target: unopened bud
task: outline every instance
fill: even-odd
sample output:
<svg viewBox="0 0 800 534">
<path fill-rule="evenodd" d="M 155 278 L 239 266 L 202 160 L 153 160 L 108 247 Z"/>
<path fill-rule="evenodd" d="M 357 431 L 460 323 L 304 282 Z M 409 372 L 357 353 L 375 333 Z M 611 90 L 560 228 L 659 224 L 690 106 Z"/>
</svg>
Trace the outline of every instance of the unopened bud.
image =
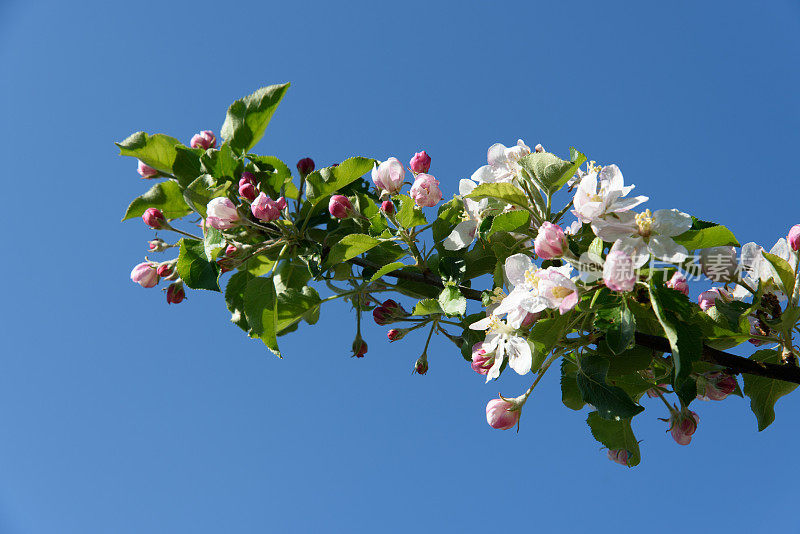
<svg viewBox="0 0 800 534">
<path fill-rule="evenodd" d="M 349 199 L 342 195 L 333 195 L 330 200 L 329 205 L 329 212 L 334 218 L 343 219 L 350 217 L 353 212 L 353 207 Z"/>
<path fill-rule="evenodd" d="M 409 164 L 412 171 L 417 174 L 422 173 L 426 173 L 429 171 L 431 163 L 431 158 L 424 150 L 415 154 L 411 159 Z"/>
<path fill-rule="evenodd" d="M 162 278 L 169 280 L 175 273 L 174 267 L 174 263 L 167 262 L 160 264 L 157 268 L 157 274 Z"/>
<path fill-rule="evenodd" d="M 359 338 L 357 338 L 353 343 L 352 348 L 354 356 L 358 358 L 362 358 L 367 353 L 368 347 L 366 342 Z"/>
<path fill-rule="evenodd" d="M 159 171 L 141 161 L 138 161 L 137 171 L 143 179 L 151 179 L 159 175 Z"/>
<path fill-rule="evenodd" d="M 162 211 L 156 208 L 149 208 L 145 210 L 142 216 L 142 219 L 146 225 L 152 228 L 157 230 L 165 227 L 167 221 Z"/>
<path fill-rule="evenodd" d="M 185 293 L 182 282 L 173 282 L 168 288 L 166 294 L 166 299 L 168 304 L 177 304 L 183 301 L 185 297 Z"/>
<path fill-rule="evenodd" d="M 155 239 L 148 241 L 148 247 L 151 252 L 162 252 L 170 248 L 168 244 L 163 240 L 159 238 L 155 238 Z"/>
<path fill-rule="evenodd" d="M 391 329 L 387 332 L 387 336 L 391 343 L 392 342 L 401 339 L 408 333 L 408 329 Z"/>
<path fill-rule="evenodd" d="M 487 405 L 486 410 L 487 423 L 494 429 L 511 429 L 519 423 L 521 412 L 521 407 L 514 402 L 500 398 L 496 399 L 492 399 Z"/>
<path fill-rule="evenodd" d="M 607 453 L 609 459 L 617 463 L 622 465 L 629 466 L 629 452 L 623 449 L 619 449 L 615 450 L 609 449 Z"/>
<path fill-rule="evenodd" d="M 546 221 L 539 227 L 537 235 L 534 241 L 534 248 L 537 255 L 542 259 L 546 260 L 560 258 L 568 248 L 568 244 L 567 239 L 561 227 Z"/>
<path fill-rule="evenodd" d="M 669 430 L 674 440 L 681 445 L 687 445 L 690 443 L 699 423 L 699 417 L 695 412 L 688 410 L 684 410 L 672 414 L 669 420 L 670 428 Z"/>
<path fill-rule="evenodd" d="M 216 147 L 216 139 L 214 133 L 209 130 L 205 130 L 207 131 L 202 131 L 192 137 L 190 144 L 191 148 L 200 148 L 207 149 Z"/>
<path fill-rule="evenodd" d="M 684 275 L 679 272 L 675 272 L 668 282 L 667 280 L 665 285 L 669 288 L 673 289 L 682 293 L 688 296 L 689 292 L 689 288 L 688 281 Z"/>
<path fill-rule="evenodd" d="M 395 205 L 390 200 L 386 200 L 381 203 L 381 211 L 388 215 L 392 215 L 396 212 Z"/>
<path fill-rule="evenodd" d="M 307 157 L 298 161 L 296 166 L 300 176 L 304 178 L 309 174 L 315 170 L 315 162 L 311 158 Z"/>
<path fill-rule="evenodd" d="M 231 257 L 229 256 L 234 256 L 238 251 L 237 247 L 233 245 L 228 245 L 225 250 L 225 255 Z"/>
<path fill-rule="evenodd" d="M 421 375 L 425 375 L 428 370 L 428 362 L 426 357 L 422 356 L 415 362 L 414 372 Z"/>
<path fill-rule="evenodd" d="M 156 264 L 152 262 L 143 262 L 134 267 L 131 273 L 131 280 L 145 288 L 151 288 L 158 284 L 159 280 L 159 276 L 156 269 Z"/>
<path fill-rule="evenodd" d="M 788 234 L 787 239 L 788 243 L 792 249 L 792 250 L 796 251 L 800 250 L 800 224 L 793 226 L 790 230 Z"/>
</svg>

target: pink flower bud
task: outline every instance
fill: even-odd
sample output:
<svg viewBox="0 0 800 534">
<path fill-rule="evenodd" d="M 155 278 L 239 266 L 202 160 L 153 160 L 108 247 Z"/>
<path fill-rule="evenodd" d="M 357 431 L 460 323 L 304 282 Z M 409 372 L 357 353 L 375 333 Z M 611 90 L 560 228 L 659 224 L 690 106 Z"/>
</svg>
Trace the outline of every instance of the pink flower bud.
<svg viewBox="0 0 800 534">
<path fill-rule="evenodd" d="M 486 375 L 494 363 L 494 353 L 487 353 L 483 348 L 484 342 L 479 342 L 472 346 L 472 361 L 471 366 L 474 371 L 482 375 Z"/>
<path fill-rule="evenodd" d="M 155 252 L 162 252 L 169 248 L 168 244 L 164 240 L 157 238 L 152 240 L 148 241 L 148 247 L 150 251 Z"/>
<path fill-rule="evenodd" d="M 622 449 L 615 450 L 609 449 L 607 453 L 609 459 L 617 463 L 625 466 L 629 466 L 629 451 Z"/>
<path fill-rule="evenodd" d="M 261 192 L 251 205 L 251 211 L 255 217 L 263 221 L 271 222 L 280 218 L 281 213 L 281 209 L 286 207 L 285 199 L 281 196 L 278 200 L 274 200 L 267 196 L 265 193 Z"/>
<path fill-rule="evenodd" d="M 414 372 L 421 375 L 425 375 L 428 370 L 428 363 L 427 358 L 423 356 L 418 359 L 415 363 Z"/>
<path fill-rule="evenodd" d="M 315 162 L 310 158 L 306 157 L 298 161 L 296 166 L 299 173 L 303 178 L 315 170 Z"/>
<path fill-rule="evenodd" d="M 405 336 L 408 331 L 407 329 L 391 329 L 387 332 L 387 336 L 391 343 L 392 342 L 401 339 Z"/>
<path fill-rule="evenodd" d="M 376 323 L 381 326 L 395 322 L 399 318 L 407 316 L 409 314 L 398 304 L 392 300 L 388 299 L 384 303 L 373 310 L 373 318 Z"/>
<path fill-rule="evenodd" d="M 254 200 L 258 194 L 257 188 L 251 180 L 248 180 L 244 177 L 242 177 L 239 182 L 238 192 L 240 196 L 250 201 Z"/>
<path fill-rule="evenodd" d="M 669 288 L 673 289 L 682 293 L 688 296 L 689 290 L 688 280 L 686 278 L 683 274 L 679 272 L 675 272 L 668 282 L 667 280 L 665 285 Z"/>
<path fill-rule="evenodd" d="M 541 259 L 546 260 L 560 258 L 568 247 L 567 239 L 561 227 L 546 221 L 541 226 L 534 241 L 534 248 L 535 252 Z"/>
<path fill-rule="evenodd" d="M 329 205 L 329 212 L 334 218 L 343 219 L 350 217 L 353 212 L 353 207 L 349 199 L 342 195 L 333 195 L 330 200 Z"/>
<path fill-rule="evenodd" d="M 143 162 L 139 160 L 138 162 L 137 171 L 143 179 L 151 179 L 155 177 L 159 174 L 159 171 L 149 166 Z"/>
<path fill-rule="evenodd" d="M 693 411 L 686 410 L 679 413 L 672 413 L 669 422 L 670 426 L 669 430 L 674 440 L 681 445 L 687 445 L 690 443 L 699 423 L 699 416 Z"/>
<path fill-rule="evenodd" d="M 242 185 L 244 183 L 249 183 L 255 186 L 257 183 L 255 176 L 252 172 L 247 171 L 243 171 L 239 181 L 239 185 Z"/>
<path fill-rule="evenodd" d="M 800 250 L 800 224 L 793 226 L 790 230 L 788 234 L 787 239 L 788 243 L 792 249 L 792 250 L 796 251 Z"/>
<path fill-rule="evenodd" d="M 225 254 L 227 256 L 234 256 L 238 251 L 237 247 L 233 245 L 229 245 L 226 247 Z"/>
<path fill-rule="evenodd" d="M 386 200 L 381 203 L 381 211 L 388 215 L 393 215 L 396 211 L 395 206 L 392 201 Z"/>
<path fill-rule="evenodd" d="M 206 224 L 216 229 L 223 230 L 233 228 L 240 219 L 237 209 L 231 200 L 226 197 L 218 197 L 211 200 L 207 206 L 207 213 Z"/>
<path fill-rule="evenodd" d="M 705 383 L 705 390 L 704 395 L 697 395 L 701 400 L 709 400 L 722 401 L 736 390 L 737 382 L 734 376 L 721 372 L 712 372 L 704 375 Z"/>
<path fill-rule="evenodd" d="M 703 311 L 706 311 L 715 305 L 716 299 L 720 298 L 724 301 L 731 301 L 733 297 L 729 292 L 722 288 L 715 287 L 701 293 L 698 297 L 698 304 Z"/>
<path fill-rule="evenodd" d="M 190 144 L 191 148 L 198 148 L 207 149 L 216 147 L 216 139 L 213 132 L 209 130 L 206 130 L 194 135 L 191 140 Z"/>
<path fill-rule="evenodd" d="M 379 165 L 375 165 L 371 173 L 372 181 L 379 190 L 388 192 L 391 196 L 398 194 L 403 184 L 405 177 L 405 171 L 402 164 L 395 157 L 390 157 Z"/>
<path fill-rule="evenodd" d="M 486 406 L 486 415 L 488 424 L 495 429 L 509 429 L 518 424 L 520 418 L 521 412 L 513 403 L 500 398 L 496 399 L 492 399 Z"/>
<path fill-rule="evenodd" d="M 156 268 L 157 264 L 150 262 L 143 262 L 134 267 L 131 273 L 131 280 L 145 288 L 150 288 L 156 286 L 160 280 Z"/>
<path fill-rule="evenodd" d="M 164 227 L 166 222 L 166 219 L 162 211 L 156 208 L 149 208 L 145 210 L 142 216 L 143 222 L 148 226 L 154 229 L 160 229 Z"/>
<path fill-rule="evenodd" d="M 176 282 L 169 285 L 166 294 L 167 304 L 177 304 L 183 301 L 185 297 L 185 293 L 182 282 Z"/>
<path fill-rule="evenodd" d="M 726 283 L 736 280 L 739 270 L 739 266 L 735 248 L 731 246 L 719 246 L 700 250 L 699 260 L 702 271 L 710 280 L 721 283 Z"/>
<path fill-rule="evenodd" d="M 534 149 L 535 152 L 537 153 L 541 153 L 545 152 L 545 148 L 541 144 L 537 144 Z"/>
<path fill-rule="evenodd" d="M 431 163 L 431 159 L 429 155 L 424 151 L 416 153 L 411 159 L 410 162 L 410 167 L 413 172 L 418 174 L 421 173 L 426 173 L 429 171 Z"/>
<path fill-rule="evenodd" d="M 442 193 L 439 187 L 439 181 L 429 174 L 422 173 L 417 175 L 416 179 L 411 189 L 410 195 L 419 207 L 432 207 L 442 200 Z"/>
<path fill-rule="evenodd" d="M 177 275 L 175 272 L 175 262 L 165 262 L 160 264 L 159 264 L 156 270 L 159 277 L 169 280 L 177 279 Z"/>
<path fill-rule="evenodd" d="M 607 256 L 603 269 L 603 274 L 605 285 L 610 289 L 614 291 L 627 292 L 633 290 L 637 278 L 635 273 L 633 259 L 631 255 L 621 250 L 612 250 Z"/>
</svg>

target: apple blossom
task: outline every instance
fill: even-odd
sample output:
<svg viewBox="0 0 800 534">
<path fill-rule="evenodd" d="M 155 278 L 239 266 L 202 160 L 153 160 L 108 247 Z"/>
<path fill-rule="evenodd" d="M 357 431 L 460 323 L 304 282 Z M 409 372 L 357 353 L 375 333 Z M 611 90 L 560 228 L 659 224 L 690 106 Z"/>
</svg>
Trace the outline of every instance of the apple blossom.
<svg viewBox="0 0 800 534">
<path fill-rule="evenodd" d="M 269 197 L 262 191 L 255 199 L 251 206 L 251 211 L 254 216 L 260 220 L 268 222 L 277 220 L 281 215 L 281 211 L 287 207 L 287 204 L 284 197 L 280 197 L 276 200 L 274 200 Z"/>
<path fill-rule="evenodd" d="M 680 272 L 676 271 L 671 278 L 667 281 L 665 285 L 669 288 L 673 289 L 682 293 L 683 294 L 688 296 L 689 292 L 689 288 L 688 281 L 684 275 Z"/>
<path fill-rule="evenodd" d="M 372 181 L 379 190 L 384 191 L 391 195 L 397 195 L 401 190 L 405 177 L 405 169 L 398 159 L 390 156 L 387 160 L 375 165 L 371 172 Z"/>
<path fill-rule="evenodd" d="M 483 347 L 485 342 L 478 342 L 472 346 L 472 359 L 471 368 L 479 374 L 486 375 L 489 371 L 494 363 L 494 354 L 486 352 Z"/>
<path fill-rule="evenodd" d="M 647 263 L 651 255 L 658 259 L 674 263 L 681 263 L 689 257 L 686 247 L 675 242 L 673 238 L 686 232 L 692 225 L 691 216 L 674 209 L 658 210 L 652 214 L 649 209 L 637 214 L 627 211 L 594 219 L 591 224 L 594 233 L 605 241 L 614 242 L 614 249 L 626 248 L 631 252 L 636 267 L 640 267 Z"/>
<path fill-rule="evenodd" d="M 488 149 L 487 158 L 488 165 L 484 165 L 474 172 L 471 179 L 479 184 L 484 183 L 513 182 L 522 168 L 518 162 L 520 158 L 531 153 L 530 148 L 520 139 L 516 145 L 508 148 L 499 143 L 494 144 Z"/>
<path fill-rule="evenodd" d="M 244 198 L 250 201 L 254 200 L 258 194 L 256 186 L 253 180 L 249 180 L 244 176 L 239 180 L 238 191 L 239 195 Z"/>
<path fill-rule="evenodd" d="M 698 304 L 703 311 L 706 311 L 715 305 L 716 300 L 720 298 L 725 301 L 729 301 L 733 300 L 733 295 L 723 288 L 715 287 L 701 293 L 698 297 Z"/>
<path fill-rule="evenodd" d="M 415 154 L 411 159 L 409 164 L 412 171 L 417 174 L 422 173 L 426 173 L 429 171 L 431 163 L 431 158 L 424 150 Z"/>
<path fill-rule="evenodd" d="M 582 222 L 589 223 L 608 214 L 616 214 L 625 212 L 648 200 L 648 197 L 642 196 L 624 198 L 635 186 L 624 186 L 622 173 L 616 165 L 609 165 L 604 167 L 598 172 L 596 166 L 585 176 L 581 180 L 576 191 L 573 201 L 575 208 L 573 212 Z"/>
<path fill-rule="evenodd" d="M 515 254 L 506 259 L 504 266 L 505 277 L 511 293 L 504 297 L 493 313 L 497 315 L 507 314 L 507 321 L 512 328 L 520 328 L 528 313 L 536 313 L 547 309 L 550 305 L 548 299 L 540 295 L 539 286 L 541 279 L 540 274 L 544 271 L 536 266 L 529 257 L 523 254 Z M 563 269 L 572 267 L 566 266 Z"/>
<path fill-rule="evenodd" d="M 423 207 L 432 207 L 442 200 L 442 193 L 439 187 L 439 181 L 429 174 L 422 173 L 417 175 L 416 179 L 410 190 L 410 195 L 418 206 Z"/>
<path fill-rule="evenodd" d="M 521 406 L 513 402 L 500 398 L 496 399 L 492 399 L 486 406 L 486 415 L 488 424 L 495 429 L 511 429 L 519 423 L 521 412 Z"/>
<path fill-rule="evenodd" d="M 205 130 L 198 133 L 193 136 L 190 142 L 191 148 L 198 148 L 207 149 L 216 147 L 216 140 L 215 136 L 213 132 L 209 130 Z"/>
<path fill-rule="evenodd" d="M 131 273 L 131 280 L 145 288 L 151 288 L 158 284 L 159 278 L 156 268 L 157 268 L 157 264 L 150 262 L 143 262 L 134 267 Z"/>
<path fill-rule="evenodd" d="M 632 291 L 635 285 L 637 278 L 635 267 L 632 255 L 623 250 L 613 250 L 613 246 L 606 258 L 603 267 L 603 279 L 606 286 L 613 291 L 626 292 Z"/>
<path fill-rule="evenodd" d="M 487 374 L 487 382 L 498 377 L 503 361 L 507 358 L 510 367 L 521 376 L 530 372 L 532 364 L 532 352 L 527 340 L 523 337 L 516 335 L 515 330 L 495 315 L 492 315 L 473 323 L 468 327 L 473 330 L 483 330 L 488 331 L 482 348 L 487 352 L 495 352 L 495 362 Z"/>
<path fill-rule="evenodd" d="M 684 410 L 680 412 L 673 412 L 669 420 L 670 427 L 669 431 L 676 442 L 681 445 L 687 445 L 690 443 L 699 423 L 699 417 L 694 411 Z"/>
<path fill-rule="evenodd" d="M 137 171 L 143 179 L 151 179 L 159 175 L 159 171 L 139 160 L 137 167 Z"/>
<path fill-rule="evenodd" d="M 464 209 L 463 221 L 459 222 L 453 230 L 443 242 L 443 247 L 447 250 L 458 250 L 469 246 L 474 241 L 477 230 L 480 223 L 482 211 L 486 209 L 488 205 L 488 200 L 484 199 L 477 201 L 466 198 L 477 186 L 472 180 L 461 179 L 459 183 L 459 194 L 462 198 Z"/>
<path fill-rule="evenodd" d="M 534 248 L 536 255 L 545 260 L 560 258 L 568 248 L 568 243 L 564 232 L 561 227 L 546 221 L 539 227 L 537 235 L 534 241 Z"/>
<path fill-rule="evenodd" d="M 724 399 L 736 390 L 737 384 L 736 378 L 729 374 L 722 372 L 711 372 L 703 375 L 705 386 L 704 394 L 698 394 L 698 398 L 702 400 L 711 400 L 720 401 Z"/>
<path fill-rule="evenodd" d="M 350 217 L 353 212 L 353 207 L 349 199 L 342 195 L 333 195 L 329 202 L 329 212 L 334 218 L 343 219 Z"/>
<path fill-rule="evenodd" d="M 578 289 L 575 283 L 569 277 L 572 267 L 568 265 L 561 267 L 549 267 L 540 272 L 540 281 L 538 285 L 538 290 L 540 295 L 548 301 L 548 308 L 558 309 L 561 315 L 566 313 L 576 306 L 578 301 Z"/>
<path fill-rule="evenodd" d="M 731 246 L 720 246 L 700 250 L 699 259 L 701 270 L 710 280 L 720 283 L 728 283 L 737 279 L 740 267 L 738 263 L 736 249 Z"/>
<path fill-rule="evenodd" d="M 231 200 L 226 197 L 218 197 L 211 200 L 208 204 L 206 210 L 207 211 L 206 224 L 219 230 L 224 230 L 232 228 L 236 226 L 240 219 L 238 211 L 236 207 Z"/>
</svg>

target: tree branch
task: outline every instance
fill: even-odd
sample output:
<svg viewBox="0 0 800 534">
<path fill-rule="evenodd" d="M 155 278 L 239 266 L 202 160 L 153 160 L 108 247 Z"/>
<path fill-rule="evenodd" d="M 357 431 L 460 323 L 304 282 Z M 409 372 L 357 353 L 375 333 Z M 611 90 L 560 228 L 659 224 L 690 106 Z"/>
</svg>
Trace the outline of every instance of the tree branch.
<svg viewBox="0 0 800 534">
<path fill-rule="evenodd" d="M 800 367 L 789 364 L 774 364 L 755 361 L 703 345 L 702 356 L 703 361 L 724 367 L 733 374 L 749 374 L 792 383 L 800 384 Z M 671 348 L 667 339 L 662 337 L 636 332 L 635 337 L 635 344 L 663 352 L 671 353 Z M 395 271 L 384 275 L 398 279 L 430 285 L 440 288 L 445 288 L 441 280 L 423 274 L 404 271 Z M 464 286 L 457 287 L 465 297 L 471 300 L 481 301 L 481 292 Z M 365 260 L 355 258 L 348 261 L 354 265 L 377 270 L 379 267 Z"/>
</svg>

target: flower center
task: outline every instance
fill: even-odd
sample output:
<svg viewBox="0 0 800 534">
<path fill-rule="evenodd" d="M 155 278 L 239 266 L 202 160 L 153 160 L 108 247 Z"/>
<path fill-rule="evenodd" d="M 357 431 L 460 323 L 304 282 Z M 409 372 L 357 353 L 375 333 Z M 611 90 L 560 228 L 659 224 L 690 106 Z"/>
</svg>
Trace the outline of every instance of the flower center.
<svg viewBox="0 0 800 534">
<path fill-rule="evenodd" d="M 565 298 L 571 294 L 574 291 L 564 286 L 559 286 L 551 289 L 551 294 L 557 299 L 561 299 Z"/>
<path fill-rule="evenodd" d="M 641 213 L 640 213 L 635 216 L 635 221 L 638 228 L 639 234 L 643 236 L 649 236 L 651 232 L 651 228 L 654 221 L 651 211 L 648 209 Z"/>
<path fill-rule="evenodd" d="M 499 303 L 507 296 L 501 287 L 498 287 L 493 290 L 493 293 L 491 297 L 489 297 L 491 302 L 494 303 Z"/>
<path fill-rule="evenodd" d="M 488 328 L 488 330 L 496 331 L 501 329 L 504 325 L 502 321 L 497 317 L 496 316 L 492 316 L 489 323 Z"/>
<path fill-rule="evenodd" d="M 528 286 L 532 289 L 537 287 L 540 279 L 537 275 L 539 269 L 531 268 L 524 272 L 525 281 L 527 286 Z"/>
</svg>

